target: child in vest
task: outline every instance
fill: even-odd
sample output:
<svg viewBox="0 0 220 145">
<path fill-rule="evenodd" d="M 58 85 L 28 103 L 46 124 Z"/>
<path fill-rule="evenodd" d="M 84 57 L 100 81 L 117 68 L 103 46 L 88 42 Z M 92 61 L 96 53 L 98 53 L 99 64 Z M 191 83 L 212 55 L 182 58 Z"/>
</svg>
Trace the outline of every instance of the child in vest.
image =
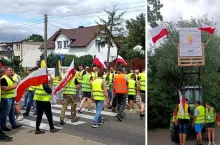
<svg viewBox="0 0 220 145">
<path fill-rule="evenodd" d="M 137 89 L 137 85 L 135 79 L 135 74 L 132 74 L 130 80 L 128 80 L 128 99 L 129 107 L 129 111 L 132 111 L 133 103 L 136 93 Z"/>
</svg>

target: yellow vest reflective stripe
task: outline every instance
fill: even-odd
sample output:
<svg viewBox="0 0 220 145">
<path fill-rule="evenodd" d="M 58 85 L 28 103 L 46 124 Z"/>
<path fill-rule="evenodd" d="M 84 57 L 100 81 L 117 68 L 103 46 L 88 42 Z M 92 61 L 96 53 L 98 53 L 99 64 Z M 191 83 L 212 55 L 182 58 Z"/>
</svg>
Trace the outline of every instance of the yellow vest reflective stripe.
<svg viewBox="0 0 220 145">
<path fill-rule="evenodd" d="M 178 106 L 178 111 L 177 115 L 178 119 L 190 119 L 190 117 L 188 113 L 188 104 L 185 104 L 185 106 L 184 115 L 181 115 L 180 112 L 180 103 Z"/>
<path fill-rule="evenodd" d="M 128 80 L 128 95 L 135 95 L 136 93 L 135 86 L 136 82 L 133 80 Z"/>
<path fill-rule="evenodd" d="M 80 84 L 83 80 L 83 75 L 82 77 L 84 70 L 82 70 L 78 73 L 77 77 L 78 75 L 77 79 L 79 83 L 80 81 Z"/>
<path fill-rule="evenodd" d="M 34 91 L 36 89 L 32 86 L 27 89 L 30 91 Z"/>
<path fill-rule="evenodd" d="M 33 100 L 40 101 L 50 101 L 51 96 L 46 92 L 44 91 L 43 86 L 44 85 L 39 85 L 41 86 L 35 86 L 35 92 Z"/>
<path fill-rule="evenodd" d="M 215 122 L 214 117 L 214 108 L 212 107 L 211 107 L 209 112 L 207 107 L 206 110 L 206 114 L 205 112 L 206 116 L 206 123 L 211 123 Z"/>
<path fill-rule="evenodd" d="M 9 91 L 3 91 L 2 89 L 2 94 L 1 98 L 14 98 L 15 90 L 16 89 L 13 89 Z M 5 75 L 3 75 L 2 78 L 5 78 L 7 82 L 9 88 L 10 87 L 14 85 L 14 83 L 10 78 Z"/>
<path fill-rule="evenodd" d="M 145 91 L 146 89 L 145 85 L 146 83 L 146 74 L 145 73 L 141 73 L 140 76 L 141 77 L 140 82 L 140 90 Z"/>
<path fill-rule="evenodd" d="M 65 94 L 75 95 L 77 91 L 76 88 L 75 82 L 75 78 L 76 77 L 72 78 L 64 88 L 63 87 L 62 93 Z"/>
<path fill-rule="evenodd" d="M 95 79 L 92 83 L 92 95 L 95 101 L 96 100 L 105 100 L 104 90 L 102 88 L 102 84 L 103 80 L 100 78 Z"/>
<path fill-rule="evenodd" d="M 91 85 L 90 81 L 91 75 L 87 73 L 87 75 L 86 73 L 83 77 L 82 86 L 82 91 L 85 92 L 91 92 Z"/>
<path fill-rule="evenodd" d="M 57 77 L 53 77 L 53 84 L 56 86 L 58 86 L 59 82 L 60 84 L 59 77 L 55 76 Z"/>
<path fill-rule="evenodd" d="M 197 108 L 199 112 L 199 113 L 196 119 L 195 123 L 200 124 L 205 122 L 205 108 L 201 105 L 197 107 Z"/>
</svg>

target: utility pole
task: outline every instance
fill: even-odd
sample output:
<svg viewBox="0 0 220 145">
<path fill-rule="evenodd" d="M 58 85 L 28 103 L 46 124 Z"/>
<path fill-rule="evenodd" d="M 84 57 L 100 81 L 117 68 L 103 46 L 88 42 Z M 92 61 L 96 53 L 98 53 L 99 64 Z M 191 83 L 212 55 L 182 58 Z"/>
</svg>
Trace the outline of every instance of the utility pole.
<svg viewBox="0 0 220 145">
<path fill-rule="evenodd" d="M 44 17 L 44 59 L 47 66 L 47 21 L 48 23 L 47 17 L 48 19 L 47 14 L 45 14 Z"/>
</svg>

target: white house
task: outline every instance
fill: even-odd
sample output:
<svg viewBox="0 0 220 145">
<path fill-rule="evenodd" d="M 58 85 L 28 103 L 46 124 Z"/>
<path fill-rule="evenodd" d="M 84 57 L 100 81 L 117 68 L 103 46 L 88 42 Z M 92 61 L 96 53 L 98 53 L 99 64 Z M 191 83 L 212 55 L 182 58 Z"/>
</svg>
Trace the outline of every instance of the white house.
<svg viewBox="0 0 220 145">
<path fill-rule="evenodd" d="M 98 26 L 94 26 L 86 27 L 80 26 L 79 28 L 71 29 L 61 29 L 59 30 L 50 37 L 47 42 L 47 53 L 48 55 L 52 53 L 63 54 L 73 54 L 77 56 L 78 57 L 89 54 L 93 56 L 99 54 L 105 61 L 107 60 L 107 56 L 108 46 L 102 47 L 99 44 L 100 40 L 94 35 L 99 32 L 100 32 L 100 27 Z M 115 42 L 114 45 L 111 49 L 110 52 L 110 61 L 114 60 L 116 58 L 117 54 L 117 48 Z M 43 47 L 44 46 L 40 47 L 43 48 Z"/>
</svg>

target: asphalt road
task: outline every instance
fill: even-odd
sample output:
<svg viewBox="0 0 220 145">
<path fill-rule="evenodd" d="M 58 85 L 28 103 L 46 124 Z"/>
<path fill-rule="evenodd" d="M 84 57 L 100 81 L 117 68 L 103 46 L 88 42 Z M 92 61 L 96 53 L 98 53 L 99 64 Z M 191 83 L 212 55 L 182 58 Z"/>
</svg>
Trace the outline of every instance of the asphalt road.
<svg viewBox="0 0 220 145">
<path fill-rule="evenodd" d="M 106 109 L 103 111 L 104 115 L 104 119 L 105 121 L 103 125 L 102 124 L 100 128 L 92 128 L 93 119 L 95 114 L 95 112 L 92 113 L 87 111 L 83 112 L 83 114 L 78 114 L 78 111 L 77 114 L 78 118 L 79 116 L 79 120 L 76 124 L 72 124 L 69 120 L 70 120 L 70 109 L 69 107 L 66 114 L 67 116 L 67 122 L 69 121 L 70 122 L 62 126 L 59 123 L 59 116 L 61 111 L 60 105 L 55 105 L 57 106 L 52 106 L 53 117 L 54 121 L 54 125 L 57 127 L 61 127 L 61 132 L 64 133 L 84 138 L 86 140 L 90 140 L 105 144 L 114 145 L 134 145 L 136 144 L 141 145 L 145 145 L 145 119 L 141 119 L 138 112 L 134 111 L 132 112 L 128 112 L 128 110 L 124 111 L 126 112 L 126 118 L 122 121 L 124 122 L 119 122 L 115 116 L 115 114 L 111 112 L 112 111 Z M 24 119 L 21 123 L 28 126 L 35 128 L 35 116 L 29 116 Z M 42 128 L 46 130 L 48 129 L 48 123 L 46 118 L 45 117 L 42 121 Z"/>
<path fill-rule="evenodd" d="M 175 143 L 171 141 L 170 136 L 170 134 L 169 129 L 165 129 L 167 130 L 150 131 L 148 131 L 148 145 L 176 145 Z M 186 144 L 189 145 L 196 145 L 196 137 L 194 136 L 189 138 L 188 137 Z M 220 128 L 218 127 L 216 127 L 216 139 L 215 143 L 218 145 L 220 145 L 220 137 L 219 139 L 220 133 Z M 206 138 L 204 138 L 203 141 L 203 145 L 208 145 L 208 142 Z"/>
</svg>

